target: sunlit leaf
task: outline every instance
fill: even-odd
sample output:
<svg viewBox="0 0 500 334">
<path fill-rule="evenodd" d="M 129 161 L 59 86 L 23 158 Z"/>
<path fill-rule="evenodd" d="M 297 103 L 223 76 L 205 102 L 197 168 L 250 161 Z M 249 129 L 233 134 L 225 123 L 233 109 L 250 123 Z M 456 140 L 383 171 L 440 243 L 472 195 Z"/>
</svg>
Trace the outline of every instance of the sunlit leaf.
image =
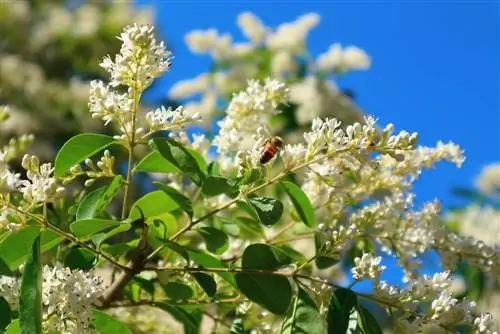
<svg viewBox="0 0 500 334">
<path fill-rule="evenodd" d="M 281 184 L 285 189 L 301 219 L 308 227 L 314 228 L 316 225 L 316 221 L 315 212 L 313 207 L 311 203 L 305 194 L 299 186 L 294 183 L 286 181 L 282 181 Z"/>
<path fill-rule="evenodd" d="M 33 243 L 31 250 L 27 257 L 24 267 L 21 286 L 19 312 L 20 325 L 21 333 L 29 333 L 38 334 L 42 332 L 42 270 L 40 256 L 40 237 L 38 236 Z"/>
</svg>

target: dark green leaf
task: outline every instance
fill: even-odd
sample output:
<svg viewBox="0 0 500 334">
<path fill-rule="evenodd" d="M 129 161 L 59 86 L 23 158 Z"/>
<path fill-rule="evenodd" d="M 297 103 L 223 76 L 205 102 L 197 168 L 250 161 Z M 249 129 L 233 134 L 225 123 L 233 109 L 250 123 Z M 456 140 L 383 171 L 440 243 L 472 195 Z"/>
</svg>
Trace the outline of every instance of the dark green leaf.
<svg viewBox="0 0 500 334">
<path fill-rule="evenodd" d="M 27 255 L 32 251 L 33 243 L 40 233 L 40 227 L 36 226 L 30 226 L 21 229 L 15 232 L 11 232 L 0 244 L 0 257 L 5 265 L 12 271 L 16 270 L 24 261 Z"/>
<path fill-rule="evenodd" d="M 270 245 L 264 244 L 250 244 L 245 250 L 243 254 L 242 265 L 243 268 L 253 269 L 274 270 L 280 267 L 291 264 L 292 260 L 288 254 L 282 250 L 276 247 Z"/>
<path fill-rule="evenodd" d="M 20 295 L 20 299 L 19 314 L 21 333 L 28 333 L 39 334 L 42 330 L 42 273 L 40 257 L 40 237 L 38 236 L 33 243 L 31 251 L 28 255 L 25 263 L 22 280 Z"/>
<path fill-rule="evenodd" d="M 192 298 L 193 294 L 193 293 L 192 289 L 188 286 L 181 283 L 175 282 L 170 282 L 164 285 L 163 284 L 163 288 L 168 297 L 174 300 L 186 300 Z"/>
<path fill-rule="evenodd" d="M 208 250 L 212 253 L 217 254 L 222 254 L 227 250 L 229 245 L 228 240 L 228 236 L 222 231 L 218 229 L 211 227 L 202 227 L 195 230 L 201 234 L 205 241 L 206 246 Z"/>
<path fill-rule="evenodd" d="M 215 296 L 217 290 L 217 286 L 215 281 L 213 277 L 205 273 L 204 273 L 198 272 L 200 273 L 192 273 L 192 275 L 210 298 Z"/>
<path fill-rule="evenodd" d="M 121 175 L 116 175 L 113 179 L 111 183 L 107 186 L 104 192 L 100 197 L 97 202 L 95 207 L 95 211 L 94 215 L 97 215 L 106 209 L 113 200 L 119 193 L 124 183 L 123 176 Z"/>
<path fill-rule="evenodd" d="M 227 266 L 218 259 L 206 253 L 198 251 L 190 250 L 188 252 L 191 259 L 200 265 L 207 268 L 227 268 Z M 233 286 L 236 286 L 236 283 L 234 277 L 231 273 L 227 272 L 218 272 L 217 275 L 218 275 L 229 283 Z"/>
<path fill-rule="evenodd" d="M 123 334 L 132 334 L 132 332 L 129 328 L 113 317 L 104 312 L 99 310 L 93 309 L 92 311 L 93 319 L 92 324 L 95 329 L 101 334 L 114 334 L 118 333 Z"/>
<path fill-rule="evenodd" d="M 81 201 L 78 206 L 76 214 L 76 218 L 77 220 L 94 218 L 96 213 L 96 206 L 100 197 L 105 193 L 106 187 L 102 187 L 92 191 L 85 196 Z"/>
<path fill-rule="evenodd" d="M 292 288 L 288 279 L 284 277 L 280 276 L 264 275 L 256 273 L 242 273 L 244 272 L 235 274 L 235 277 L 237 286 L 243 294 L 252 301 L 260 305 L 273 313 L 282 315 L 286 313 L 290 304 L 292 297 Z"/>
<path fill-rule="evenodd" d="M 235 181 L 221 177 L 215 176 L 209 176 L 204 182 L 202 188 L 202 193 L 206 196 L 210 197 L 215 196 L 222 194 L 227 194 L 229 195 L 237 193 L 239 191 Z"/>
<path fill-rule="evenodd" d="M 274 247 L 279 249 L 285 253 L 291 258 L 293 262 L 297 263 L 299 266 L 306 262 L 307 262 L 307 258 L 303 255 L 305 254 L 299 252 L 289 245 L 285 244 L 275 246 Z"/>
<path fill-rule="evenodd" d="M 199 157 L 196 159 L 194 155 L 181 144 L 171 139 L 165 138 L 155 138 L 150 141 L 150 145 L 160 152 L 161 155 L 179 169 L 195 183 L 199 186 L 203 183 L 205 176 L 199 163 Z M 206 169 L 206 162 L 205 167 Z"/>
<path fill-rule="evenodd" d="M 334 292 L 331 298 L 327 316 L 328 329 L 328 333 L 334 334 L 339 333 L 345 334 L 349 325 L 349 321 L 350 315 L 353 310 L 357 304 L 357 297 L 355 293 L 351 290 L 342 288 L 337 288 Z"/>
<path fill-rule="evenodd" d="M 217 162 L 219 161 L 213 161 L 207 165 L 207 172 L 209 176 L 221 176 L 221 171 L 220 164 Z"/>
<path fill-rule="evenodd" d="M 97 233 L 111 228 L 120 225 L 120 222 L 112 220 L 100 219 L 95 218 L 93 219 L 88 219 L 78 220 L 70 224 L 70 229 L 77 238 L 83 238 L 91 236 Z"/>
<path fill-rule="evenodd" d="M 284 334 L 323 334 L 327 331 L 322 317 L 315 303 L 305 291 L 300 288 L 299 287 L 297 299 L 289 309 L 285 317 L 281 333 Z"/>
<path fill-rule="evenodd" d="M 383 334 L 383 332 L 375 317 L 364 307 L 362 305 L 358 305 L 357 309 L 358 313 L 358 325 L 361 333 L 366 334 Z"/>
<path fill-rule="evenodd" d="M 330 258 L 332 257 L 323 256 L 319 256 L 315 261 L 316 265 L 318 268 L 319 269 L 326 269 L 338 263 L 338 259 Z"/>
<path fill-rule="evenodd" d="M 77 135 L 69 139 L 58 152 L 55 162 L 55 168 L 54 175 L 57 177 L 61 177 L 73 166 L 83 161 L 116 142 L 116 140 L 110 136 L 99 134 L 86 133 Z"/>
<path fill-rule="evenodd" d="M 260 169 L 254 168 L 255 169 L 250 169 L 245 171 L 242 177 L 239 179 L 238 184 L 241 185 L 245 185 L 250 184 L 262 179 L 263 175 Z"/>
<path fill-rule="evenodd" d="M 170 162 L 166 159 L 157 151 L 152 151 L 147 155 L 138 163 L 134 169 L 134 172 L 139 172 L 160 173 L 177 173 L 181 171 Z"/>
<path fill-rule="evenodd" d="M 154 283 L 153 282 L 137 276 L 136 276 L 124 287 L 124 293 L 128 300 L 138 301 L 144 298 L 140 296 L 143 291 L 147 292 L 150 296 L 153 296 L 155 291 Z"/>
<path fill-rule="evenodd" d="M 316 221 L 315 212 L 313 207 L 309 200 L 300 187 L 294 183 L 286 181 L 282 181 L 281 184 L 285 189 L 301 219 L 308 227 L 314 228 L 316 225 Z"/>
<path fill-rule="evenodd" d="M 282 215 L 283 211 L 283 204 L 279 200 L 268 197 L 254 197 L 248 199 L 249 203 L 255 210 L 258 216 L 261 223 L 267 226 L 273 225 L 279 221 Z"/>
<path fill-rule="evenodd" d="M 65 258 L 65 266 L 71 269 L 77 269 L 88 270 L 94 267 L 97 263 L 97 259 L 94 253 L 84 248 L 72 248 Z"/>
<path fill-rule="evenodd" d="M 8 303 L 4 298 L 0 296 L 0 332 L 3 332 L 5 329 L 10 323 L 12 319 L 12 314 L 11 309 Z"/>
<path fill-rule="evenodd" d="M 167 213 L 179 208 L 179 204 L 175 201 L 162 190 L 158 190 L 149 193 L 137 200 L 132 207 L 130 211 L 129 218 L 135 220 L 142 218 L 141 215 L 141 210 L 145 219 L 163 215 L 161 214 Z M 137 208 L 138 206 L 140 210 Z"/>
<path fill-rule="evenodd" d="M 193 216 L 193 212 L 192 203 L 190 199 L 186 196 L 177 190 L 164 184 L 160 182 L 153 182 L 156 186 L 166 194 L 179 205 L 180 208 L 184 211 L 191 217 Z"/>
<path fill-rule="evenodd" d="M 238 318 L 235 318 L 230 329 L 230 334 L 245 334 L 244 326 L 244 322 L 242 318 L 240 317 L 236 317 Z"/>
<path fill-rule="evenodd" d="M 132 227 L 132 223 L 121 222 L 119 225 L 112 229 L 106 232 L 101 232 L 92 236 L 92 241 L 97 248 L 99 249 L 102 243 L 108 239 L 118 234 L 128 231 Z"/>
</svg>

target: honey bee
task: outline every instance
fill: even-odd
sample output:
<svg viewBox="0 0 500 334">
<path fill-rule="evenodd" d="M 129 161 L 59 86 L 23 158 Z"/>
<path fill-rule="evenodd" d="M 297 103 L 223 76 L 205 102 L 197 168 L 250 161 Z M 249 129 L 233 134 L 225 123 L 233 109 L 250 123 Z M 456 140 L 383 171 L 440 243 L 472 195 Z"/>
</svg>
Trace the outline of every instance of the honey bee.
<svg viewBox="0 0 500 334">
<path fill-rule="evenodd" d="M 284 144 L 282 138 L 277 136 L 273 136 L 265 141 L 262 147 L 260 162 L 262 164 L 264 164 L 268 162 L 277 154 L 279 150 L 281 150 Z"/>
</svg>

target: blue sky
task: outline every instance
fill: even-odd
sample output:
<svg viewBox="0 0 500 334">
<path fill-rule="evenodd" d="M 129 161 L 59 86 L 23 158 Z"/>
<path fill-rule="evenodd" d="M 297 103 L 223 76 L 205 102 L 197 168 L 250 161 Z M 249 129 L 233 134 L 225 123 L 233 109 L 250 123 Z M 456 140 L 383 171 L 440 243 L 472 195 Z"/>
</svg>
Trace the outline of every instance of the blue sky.
<svg viewBox="0 0 500 334">
<path fill-rule="evenodd" d="M 157 9 L 157 26 L 175 55 L 173 68 L 148 95 L 152 99 L 166 95 L 170 86 L 178 80 L 192 77 L 207 70 L 210 64 L 210 58 L 190 53 L 184 42 L 185 34 L 194 29 L 216 28 L 222 32 L 229 32 L 237 39 L 243 39 L 235 21 L 238 14 L 248 10 L 254 12 L 269 26 L 292 20 L 305 13 L 314 11 L 321 15 L 321 23 L 312 33 L 308 41 L 309 48 L 315 56 L 326 50 L 331 43 L 353 44 L 363 48 L 372 56 L 373 66 L 369 71 L 352 73 L 339 82 L 340 87 L 353 87 L 357 93 L 357 102 L 365 111 L 378 117 L 381 124 L 394 123 L 397 128 L 419 133 L 422 145 L 432 145 L 439 140 L 457 142 L 466 150 L 467 160 L 461 170 L 447 164 L 440 164 L 437 169 L 423 174 L 415 189 L 420 202 L 438 197 L 447 205 L 460 203 L 450 192 L 451 187 L 472 185 L 474 178 L 484 164 L 500 160 L 500 51 L 500 5 L 492 1 L 421 1 L 351 1 L 256 1 L 173 1 L 147 0 L 138 4 L 154 4 Z"/>
</svg>

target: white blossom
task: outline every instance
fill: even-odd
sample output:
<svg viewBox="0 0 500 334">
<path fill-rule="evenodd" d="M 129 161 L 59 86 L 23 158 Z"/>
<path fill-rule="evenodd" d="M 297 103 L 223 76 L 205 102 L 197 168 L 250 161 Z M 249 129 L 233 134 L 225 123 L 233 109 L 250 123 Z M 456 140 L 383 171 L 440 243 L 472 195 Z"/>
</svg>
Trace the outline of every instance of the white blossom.
<svg viewBox="0 0 500 334">
<path fill-rule="evenodd" d="M 188 110 L 185 110 L 181 105 L 174 110 L 170 107 L 167 109 L 163 106 L 155 110 L 148 112 L 146 115 L 146 119 L 148 123 L 150 128 L 150 132 L 154 132 L 162 130 L 177 130 L 186 127 L 186 126 L 199 121 L 201 117 L 199 113 Z"/>
<path fill-rule="evenodd" d="M 474 324 L 475 332 L 473 333 L 482 334 L 496 334 L 500 333 L 494 328 L 495 324 L 494 324 L 492 315 L 488 313 L 485 313 L 480 315 L 481 316 L 474 319 Z"/>
<path fill-rule="evenodd" d="M 61 196 L 64 191 L 64 187 L 60 186 L 52 174 L 54 170 L 51 163 L 40 164 L 39 159 L 35 156 L 25 155 L 22 160 L 22 166 L 27 170 L 27 180 L 22 180 L 21 183 L 20 190 L 25 200 L 35 203 L 46 202 L 52 202 Z"/>
<path fill-rule="evenodd" d="M 351 269 L 354 279 L 359 280 L 363 278 L 369 279 L 373 279 L 377 280 L 380 276 L 383 271 L 386 267 L 380 264 L 383 257 L 375 257 L 370 253 L 364 253 L 361 258 L 357 257 L 354 260 L 355 266 Z"/>
<path fill-rule="evenodd" d="M 354 70 L 365 70 L 369 68 L 371 64 L 371 60 L 365 51 L 355 46 L 347 46 L 344 50 L 339 43 L 331 45 L 328 51 L 318 56 L 317 64 L 320 69 L 327 71 L 333 71 L 342 72 Z"/>
<path fill-rule="evenodd" d="M 319 22 L 320 18 L 318 14 L 314 13 L 310 13 L 299 17 L 295 22 L 281 24 L 275 31 L 268 34 L 266 41 L 266 46 L 273 50 L 286 50 L 291 52 L 297 54 L 303 51 L 305 46 L 305 41 L 309 33 Z"/>
<path fill-rule="evenodd" d="M 266 27 L 257 16 L 250 12 L 244 12 L 239 15 L 237 21 L 239 26 L 242 30 L 245 36 L 251 40 L 254 44 L 259 44 L 263 42 L 268 32 L 269 28 Z"/>
<path fill-rule="evenodd" d="M 483 193 L 487 195 L 491 195 L 496 193 L 500 191 L 500 162 L 487 165 L 482 169 L 480 174 L 477 178 L 475 183 L 478 189 Z"/>
</svg>

